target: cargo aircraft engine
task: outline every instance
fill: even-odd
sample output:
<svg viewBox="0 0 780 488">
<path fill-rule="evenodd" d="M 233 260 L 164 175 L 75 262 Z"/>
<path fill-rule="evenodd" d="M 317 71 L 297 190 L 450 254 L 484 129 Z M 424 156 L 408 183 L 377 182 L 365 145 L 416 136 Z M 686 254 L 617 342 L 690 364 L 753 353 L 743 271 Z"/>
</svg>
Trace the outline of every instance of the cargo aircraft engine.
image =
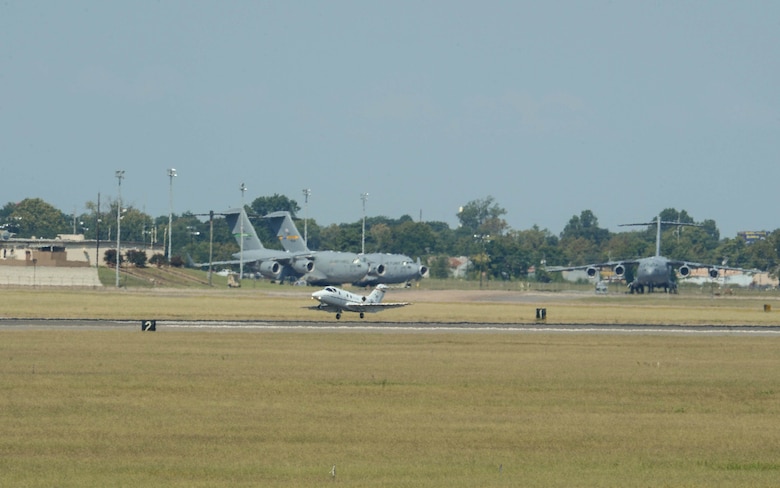
<svg viewBox="0 0 780 488">
<path fill-rule="evenodd" d="M 625 266 L 621 263 L 615 266 L 613 272 L 614 270 L 614 274 L 619 278 L 621 278 L 624 276 L 625 272 Z"/>
<path fill-rule="evenodd" d="M 681 265 L 678 270 L 680 276 L 685 277 L 689 276 L 691 272 L 691 271 L 690 267 L 686 264 Z"/>
<path fill-rule="evenodd" d="M 300 274 L 306 274 L 311 272 L 314 270 L 315 266 L 314 262 L 308 259 L 299 259 L 293 261 L 291 265 L 296 272 Z"/>
<path fill-rule="evenodd" d="M 372 266 L 367 273 L 371 276 L 384 276 L 385 272 L 386 272 L 386 268 L 384 264 L 380 264 L 376 266 Z"/>
<path fill-rule="evenodd" d="M 274 261 L 265 261 L 259 264 L 259 271 L 261 275 L 267 278 L 276 280 L 281 276 L 282 266 L 278 262 Z"/>
</svg>

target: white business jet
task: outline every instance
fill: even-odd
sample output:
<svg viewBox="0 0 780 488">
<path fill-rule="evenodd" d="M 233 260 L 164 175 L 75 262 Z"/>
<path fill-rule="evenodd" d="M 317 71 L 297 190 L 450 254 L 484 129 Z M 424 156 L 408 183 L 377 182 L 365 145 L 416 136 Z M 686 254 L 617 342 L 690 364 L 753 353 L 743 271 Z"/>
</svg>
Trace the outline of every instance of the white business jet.
<svg viewBox="0 0 780 488">
<path fill-rule="evenodd" d="M 377 312 L 389 308 L 394 308 L 401 307 L 411 304 L 407 302 L 381 303 L 382 300 L 388 287 L 384 284 L 380 284 L 367 296 L 360 295 L 332 286 L 328 286 L 323 289 L 312 294 L 312 299 L 318 300 L 319 304 L 314 308 L 325 311 L 335 312 L 337 320 L 341 318 L 341 314 L 345 311 L 359 313 L 360 318 L 363 319 L 366 312 L 371 313 Z"/>
</svg>

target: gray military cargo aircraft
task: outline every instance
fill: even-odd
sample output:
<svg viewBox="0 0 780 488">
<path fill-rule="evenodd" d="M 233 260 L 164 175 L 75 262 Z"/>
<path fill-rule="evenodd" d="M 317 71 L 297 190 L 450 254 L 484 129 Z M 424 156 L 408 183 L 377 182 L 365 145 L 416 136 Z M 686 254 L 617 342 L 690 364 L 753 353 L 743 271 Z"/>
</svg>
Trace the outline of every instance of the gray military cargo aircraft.
<svg viewBox="0 0 780 488">
<path fill-rule="evenodd" d="M 367 273 L 368 265 L 357 254 L 333 251 L 287 250 L 281 251 L 264 248 L 246 214 L 242 209 L 234 209 L 225 212 L 226 220 L 240 246 L 241 244 L 240 235 L 244 234 L 243 257 L 244 263 L 257 263 L 259 271 L 263 276 L 281 280 L 287 278 L 301 278 L 309 284 L 321 286 L 348 283 L 359 279 Z M 227 262 L 218 264 L 236 264 L 236 262 Z M 239 218 L 239 212 L 243 222 Z"/>
<path fill-rule="evenodd" d="M 351 282 L 354 286 L 374 286 L 380 284 L 392 284 L 405 283 L 422 278 L 427 272 L 427 267 L 421 264 L 419 258 L 415 263 L 410 257 L 400 254 L 370 253 L 359 256 L 367 263 L 368 271 L 363 276 Z M 289 212 L 285 211 L 271 212 L 263 218 L 271 219 L 272 228 L 276 230 L 277 235 L 284 249 L 291 252 L 310 252 L 305 241 L 301 236 L 294 223 Z"/>
<path fill-rule="evenodd" d="M 678 289 L 673 274 L 675 266 L 680 276 L 685 277 L 689 276 L 692 269 L 708 268 L 708 273 L 711 278 L 717 278 L 721 270 L 734 270 L 746 272 L 754 272 L 758 270 L 749 270 L 725 266 L 670 259 L 660 255 L 661 229 L 662 224 L 675 225 L 699 226 L 696 224 L 692 224 L 669 221 L 661 221 L 660 216 L 654 222 L 630 224 L 625 224 L 621 226 L 642 226 L 657 225 L 655 256 L 630 260 L 614 261 L 569 267 L 547 267 L 546 271 L 551 272 L 581 270 L 585 270 L 589 277 L 595 277 L 598 270 L 611 267 L 618 278 L 624 277 L 626 266 L 636 265 L 637 268 L 634 281 L 628 284 L 629 293 L 644 293 L 645 287 L 651 293 L 657 288 L 663 288 L 666 293 L 677 293 Z"/>
<path fill-rule="evenodd" d="M 427 267 L 421 264 L 419 257 L 416 262 L 406 255 L 382 253 L 370 253 L 362 255 L 369 266 L 369 270 L 366 276 L 352 285 L 364 287 L 382 284 L 409 283 L 413 280 L 420 280 L 427 272 Z"/>
<path fill-rule="evenodd" d="M 233 254 L 234 260 L 212 262 L 211 265 L 237 265 L 242 264 L 252 266 L 265 278 L 281 281 L 297 279 L 315 270 L 315 262 L 310 253 L 290 253 L 285 251 L 268 249 L 263 246 L 244 209 L 235 208 L 222 212 L 231 231 L 240 247 L 244 244 L 242 251 Z M 193 263 L 192 265 L 199 267 L 208 266 L 208 263 Z"/>
</svg>

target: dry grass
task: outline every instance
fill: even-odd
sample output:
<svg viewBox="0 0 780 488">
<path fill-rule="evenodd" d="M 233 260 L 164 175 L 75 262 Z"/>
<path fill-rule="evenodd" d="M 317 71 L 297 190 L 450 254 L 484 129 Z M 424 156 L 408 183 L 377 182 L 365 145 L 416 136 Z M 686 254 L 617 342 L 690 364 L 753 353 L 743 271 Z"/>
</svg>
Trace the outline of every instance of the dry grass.
<svg viewBox="0 0 780 488">
<path fill-rule="evenodd" d="M 777 416 L 780 412 L 780 361 L 775 340 L 763 338 L 482 334 L 246 333 L 86 331 L 5 331 L 0 346 L 0 432 L 0 486 L 103 486 L 315 486 L 332 482 L 329 469 L 336 464 L 338 486 L 437 487 L 482 486 L 776 486 L 780 472 Z"/>
<path fill-rule="evenodd" d="M 391 290 L 385 300 L 413 302 L 412 306 L 367 316 L 366 321 L 530 323 L 535 321 L 536 308 L 547 308 L 547 323 L 648 324 L 670 324 L 773 325 L 777 323 L 778 300 L 774 297 L 749 297 L 673 296 L 663 295 L 640 297 L 620 295 L 601 297 L 579 293 L 532 293 L 513 291 L 432 291 L 421 289 Z M 77 318 L 140 319 L 245 320 L 335 320 L 332 316 L 308 310 L 314 303 L 310 298 L 312 288 L 266 285 L 254 289 L 228 290 L 184 290 L 180 289 L 122 290 L 4 289 L 0 303 L 0 318 Z M 354 315 L 346 314 L 343 320 L 360 320 Z M 764 304 L 770 305 L 774 311 L 764 312 Z"/>
<path fill-rule="evenodd" d="M 775 337 L 732 337 L 436 333 L 202 332 L 168 330 L 152 334 L 135 331 L 7 330 L 0 332 L 0 486 L 102 487 L 107 486 L 314 486 L 334 482 L 329 473 L 335 463 L 339 486 L 436 487 L 483 486 L 776 486 L 779 475 L 780 358 Z M 536 307 L 548 308 L 548 323 L 685 323 L 776 324 L 775 312 L 763 312 L 764 297 L 601 297 L 492 291 L 447 292 L 395 289 L 389 299 L 415 303 L 365 320 L 457 322 L 534 322 Z M 2 289 L 0 317 L 35 317 L 269 320 L 336 320 L 331 316 L 307 310 L 311 289 L 267 287 L 229 291 L 163 290 L 149 291 Z"/>
</svg>

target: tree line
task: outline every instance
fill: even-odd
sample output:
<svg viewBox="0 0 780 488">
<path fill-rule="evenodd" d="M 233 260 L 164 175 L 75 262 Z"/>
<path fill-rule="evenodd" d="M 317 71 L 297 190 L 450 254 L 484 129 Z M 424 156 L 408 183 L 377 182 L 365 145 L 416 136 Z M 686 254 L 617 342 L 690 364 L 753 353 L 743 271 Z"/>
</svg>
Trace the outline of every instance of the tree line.
<svg viewBox="0 0 780 488">
<path fill-rule="evenodd" d="M 396 219 L 380 216 L 366 218 L 365 252 L 399 253 L 421 258 L 427 263 L 433 277 L 447 278 L 450 256 L 468 256 L 472 262 L 471 277 L 479 275 L 496 280 L 527 280 L 531 271 L 535 279 L 545 281 L 558 278 L 544 272 L 543 265 L 578 265 L 651 256 L 655 253 L 656 226 L 652 224 L 641 230 L 614 233 L 599 227 L 598 219 L 589 209 L 573 215 L 559 236 L 537 226 L 524 230 L 510 229 L 504 218 L 507 212 L 490 196 L 467 203 L 457 214 L 459 225 L 454 229 L 444 222 L 419 222 L 406 215 Z M 780 229 L 769 232 L 765 239 L 749 243 L 741 237 L 721 238 L 715 220 L 696 221 L 685 211 L 668 208 L 659 213 L 662 221 L 699 224 L 695 227 L 669 225 L 662 228 L 661 253 L 669 258 L 763 270 L 776 277 L 780 267 Z M 116 238 L 117 203 L 111 200 L 99 208 L 96 202 L 86 202 L 84 213 L 77 215 L 65 213 L 39 198 L 29 198 L 17 203 L 8 203 L 0 209 L 0 232 L 12 233 L 21 238 L 53 238 L 60 234 L 83 234 L 85 238 L 110 241 Z M 210 242 L 213 242 L 213 260 L 228 260 L 239 248 L 220 214 L 214 214 L 212 235 L 208 215 L 185 212 L 172 217 L 172 254 L 180 263 L 188 256 L 197 262 L 208 262 Z M 167 246 L 168 215 L 153 217 L 129 205 L 120 212 L 122 240 L 140 247 Z M 329 249 L 359 253 L 361 249 L 362 221 L 321 226 L 313 219 L 307 219 L 308 243 L 311 250 Z M 298 202 L 285 196 L 276 194 L 257 198 L 246 208 L 264 245 L 273 249 L 282 249 L 274 235 L 261 217 L 273 211 L 285 210 L 292 214 L 302 233 L 304 228 Z"/>
</svg>

